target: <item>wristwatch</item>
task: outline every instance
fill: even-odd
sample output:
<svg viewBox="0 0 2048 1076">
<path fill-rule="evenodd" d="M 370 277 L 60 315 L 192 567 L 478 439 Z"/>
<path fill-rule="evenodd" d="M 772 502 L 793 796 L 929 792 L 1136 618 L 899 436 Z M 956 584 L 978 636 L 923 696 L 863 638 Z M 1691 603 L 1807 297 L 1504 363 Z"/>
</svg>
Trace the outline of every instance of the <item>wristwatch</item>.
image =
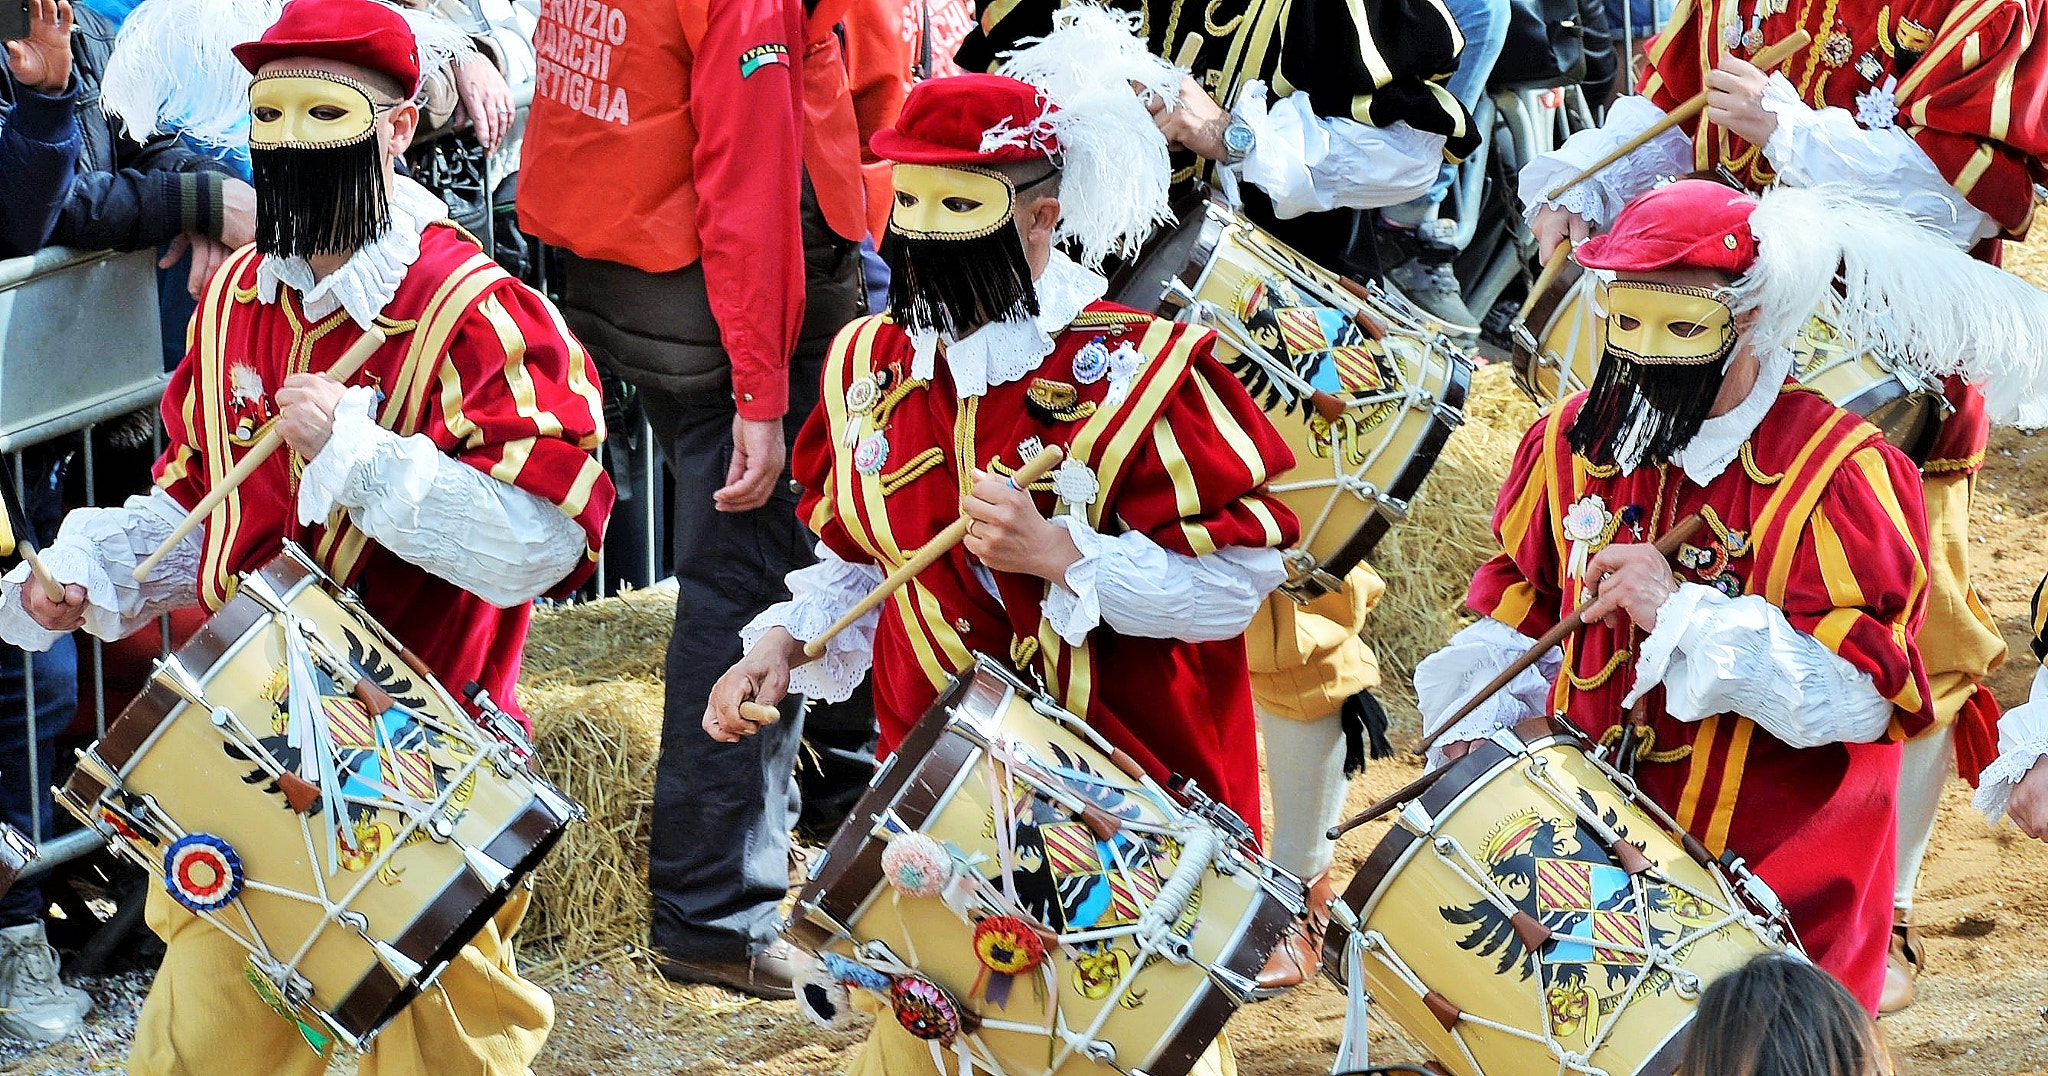
<svg viewBox="0 0 2048 1076">
<path fill-rule="evenodd" d="M 1222 132 L 1221 141 L 1224 152 L 1224 164 L 1233 166 L 1242 162 L 1255 149 L 1256 137 L 1253 128 L 1233 112 L 1228 124 Z"/>
</svg>

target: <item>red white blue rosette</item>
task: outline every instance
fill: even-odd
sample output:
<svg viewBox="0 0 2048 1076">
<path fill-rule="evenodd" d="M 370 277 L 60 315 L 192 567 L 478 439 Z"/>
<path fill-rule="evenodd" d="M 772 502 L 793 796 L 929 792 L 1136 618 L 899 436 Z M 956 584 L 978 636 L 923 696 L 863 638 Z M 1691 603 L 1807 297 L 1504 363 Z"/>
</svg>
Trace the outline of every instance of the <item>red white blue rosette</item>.
<svg viewBox="0 0 2048 1076">
<path fill-rule="evenodd" d="M 246 881 L 246 875 L 238 854 L 226 840 L 208 833 L 193 833 L 180 838 L 167 847 L 164 858 L 165 886 L 170 895 L 181 904 L 195 912 L 212 912 L 223 908 L 238 897 Z"/>
</svg>

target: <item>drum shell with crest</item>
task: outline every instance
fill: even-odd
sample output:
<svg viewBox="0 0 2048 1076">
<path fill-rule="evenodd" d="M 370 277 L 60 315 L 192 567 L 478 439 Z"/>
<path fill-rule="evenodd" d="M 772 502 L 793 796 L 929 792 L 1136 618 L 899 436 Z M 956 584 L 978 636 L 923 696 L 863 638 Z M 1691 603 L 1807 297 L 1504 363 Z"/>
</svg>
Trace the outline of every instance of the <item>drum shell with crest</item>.
<svg viewBox="0 0 2048 1076">
<path fill-rule="evenodd" d="M 234 597 L 158 670 L 102 738 L 85 750 L 56 800 L 185 903 L 166 854 L 187 834 L 214 838 L 245 877 L 237 894 L 206 914 L 288 967 L 267 978 L 275 996 L 251 984 L 281 1015 L 319 1033 L 364 1049 L 501 909 L 583 811 L 527 768 L 524 748 L 476 723 L 421 662 L 364 613 L 354 598 L 293 547 L 258 571 L 241 576 Z M 301 810 L 277 776 L 311 753 L 293 742 L 288 707 L 291 627 L 269 601 L 277 600 L 398 705 L 378 716 L 328 677 L 315 684 L 332 742 L 353 767 L 348 772 L 414 795 L 417 809 L 378 809 L 349 799 L 343 783 L 342 811 Z"/>
<path fill-rule="evenodd" d="M 1791 376 L 1838 406 L 1873 423 L 1893 446 L 1924 463 L 1947 406 L 1939 385 L 1896 366 L 1872 352 L 1859 349 L 1836 328 L 1831 312 L 1823 311 L 1810 320 L 1794 341 Z M 1548 295 L 1540 297 L 1527 322 L 1517 322 L 1512 329 L 1512 355 L 1517 384 L 1540 406 L 1546 407 L 1591 385 L 1605 345 L 1605 323 L 1596 298 L 1598 274 L 1581 271 L 1573 263 Z"/>
<path fill-rule="evenodd" d="M 973 1049 L 997 1060 L 1010 1076 L 1111 1076 L 1122 1071 L 1181 1076 L 1192 1068 L 1248 993 L 1271 952 L 1303 911 L 1301 883 L 1257 856 L 1247 831 L 1237 838 L 1218 831 L 1223 853 L 1202 871 L 1189 899 L 1168 921 L 1188 947 L 1189 963 L 1148 957 L 1128 934 L 1075 944 L 1048 943 L 1044 963 L 997 1004 L 988 993 L 988 971 L 977 957 L 971 922 L 940 897 L 902 894 L 886 880 L 882 857 L 897 834 L 915 831 L 944 843 L 981 875 L 984 894 L 1000 893 L 1007 872 L 1027 915 L 1062 936 L 1115 934 L 1168 888 L 1185 845 L 1156 839 L 1141 826 L 1207 827 L 1046 695 L 986 657 L 946 689 L 889 759 L 813 868 L 783 931 L 800 949 L 866 961 L 879 952 L 943 987 L 971 1017 Z M 1037 775 L 1013 782 L 1024 798 L 1009 805 L 1005 828 L 1017 841 L 1009 872 L 997 840 L 996 761 L 1011 754 L 1036 761 Z M 1030 790 L 1048 775 L 1123 823 L 1117 834 L 1103 838 L 1065 806 Z M 1058 1056 L 1062 1041 L 1028 1028 L 1048 1020 L 1054 1006 L 1066 1027 L 1079 1033 L 1103 1020 L 1091 1039 L 1114 1047 L 1113 1065 L 1076 1050 Z M 975 915 L 1002 909 L 976 904 Z"/>
<path fill-rule="evenodd" d="M 1270 478 L 1269 490 L 1293 511 L 1302 525 L 1302 541 L 1288 553 L 1290 577 L 1285 589 L 1303 601 L 1331 591 L 1402 518 L 1454 429 L 1461 424 L 1474 363 L 1417 307 L 1377 285 L 1360 285 L 1313 263 L 1205 192 L 1179 201 L 1180 222 L 1155 234 L 1140 256 L 1113 276 L 1109 296 L 1117 302 L 1217 331 L 1216 356 L 1241 382 L 1295 452 L 1296 468 Z"/>
<path fill-rule="evenodd" d="M 1562 721 L 1536 719 L 1498 733 L 1444 767 L 1393 816 L 1393 824 L 1348 884 L 1325 939 L 1324 969 L 1343 986 L 1365 989 L 1372 1002 L 1455 1076 L 1496 1076 L 1558 1070 L 1560 1052 L 1571 1052 L 1586 1068 L 1614 1076 L 1670 1076 L 1679 1061 L 1701 989 L 1761 954 L 1798 949 L 1776 898 L 1742 867 L 1727 867 L 1681 831 Z M 1646 950 L 1661 951 L 1668 963 L 1646 968 Z"/>
</svg>

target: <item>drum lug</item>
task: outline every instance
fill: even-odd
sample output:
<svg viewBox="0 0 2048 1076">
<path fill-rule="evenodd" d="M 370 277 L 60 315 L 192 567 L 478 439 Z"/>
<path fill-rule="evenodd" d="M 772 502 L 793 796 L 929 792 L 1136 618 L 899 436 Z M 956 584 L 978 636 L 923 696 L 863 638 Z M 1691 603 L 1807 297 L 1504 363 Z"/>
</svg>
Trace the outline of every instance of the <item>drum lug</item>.
<svg viewBox="0 0 2048 1076">
<path fill-rule="evenodd" d="M 465 846 L 462 851 L 470 870 L 484 883 L 488 890 L 494 893 L 504 888 L 511 875 L 509 870 L 481 850 Z"/>
<path fill-rule="evenodd" d="M 401 953 L 392 945 L 383 941 L 369 938 L 365 935 L 382 965 L 404 984 L 416 981 L 424 970 L 422 965 Z"/>
<path fill-rule="evenodd" d="M 211 709 L 198 679 L 192 675 L 177 656 L 173 654 L 159 659 L 155 667 L 155 678 L 192 705 Z"/>
</svg>

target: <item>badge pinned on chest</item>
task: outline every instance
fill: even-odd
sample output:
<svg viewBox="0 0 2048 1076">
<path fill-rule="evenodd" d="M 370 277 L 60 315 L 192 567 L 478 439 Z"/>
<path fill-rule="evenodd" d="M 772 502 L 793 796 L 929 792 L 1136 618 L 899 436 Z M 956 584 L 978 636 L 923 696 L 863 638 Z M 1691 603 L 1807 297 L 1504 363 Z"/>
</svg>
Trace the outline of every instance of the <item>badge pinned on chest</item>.
<svg viewBox="0 0 2048 1076">
<path fill-rule="evenodd" d="M 238 362 L 230 366 L 228 373 L 228 393 L 227 416 L 232 424 L 229 433 L 231 441 L 239 446 L 246 446 L 252 443 L 274 414 L 261 374 L 250 363 Z"/>
</svg>

